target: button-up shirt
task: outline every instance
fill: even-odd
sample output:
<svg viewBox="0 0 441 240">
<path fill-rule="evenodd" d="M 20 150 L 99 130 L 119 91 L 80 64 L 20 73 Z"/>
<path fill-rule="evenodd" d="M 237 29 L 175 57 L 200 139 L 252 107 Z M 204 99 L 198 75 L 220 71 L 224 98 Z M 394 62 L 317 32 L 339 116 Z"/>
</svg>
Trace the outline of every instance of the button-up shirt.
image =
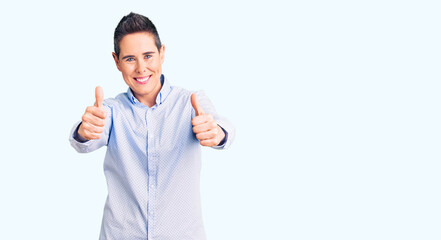
<svg viewBox="0 0 441 240">
<path fill-rule="evenodd" d="M 202 220 L 200 196 L 201 147 L 192 130 L 191 120 L 196 115 L 190 100 L 192 92 L 177 87 L 171 86 L 166 78 L 162 75 L 162 87 L 156 98 L 156 104 L 150 108 L 137 100 L 130 89 L 125 93 L 120 94 L 114 98 L 104 100 L 103 105 L 107 112 L 105 129 L 100 139 L 83 142 L 79 141 L 76 135 L 80 123 L 75 124 L 70 135 L 71 145 L 79 152 L 85 153 L 93 151 L 103 146 L 108 146 L 104 161 L 104 170 L 108 187 L 108 196 L 106 200 L 103 216 L 100 239 L 130 240 L 153 239 L 157 240 L 174 239 L 178 240 L 191 239 L 199 240 L 206 239 Z M 227 138 L 223 145 L 214 148 L 223 149 L 230 145 L 234 136 L 234 127 L 225 119 L 218 115 L 210 101 L 203 92 L 197 92 L 197 96 L 202 108 L 207 113 L 212 114 L 216 122 L 225 132 Z"/>
</svg>

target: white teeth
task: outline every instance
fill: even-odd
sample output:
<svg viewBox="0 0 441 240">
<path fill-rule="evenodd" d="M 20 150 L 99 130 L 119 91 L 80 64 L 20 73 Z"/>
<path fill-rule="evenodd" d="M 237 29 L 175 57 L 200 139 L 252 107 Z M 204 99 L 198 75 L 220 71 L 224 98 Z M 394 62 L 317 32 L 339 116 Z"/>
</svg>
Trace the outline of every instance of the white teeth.
<svg viewBox="0 0 441 240">
<path fill-rule="evenodd" d="M 136 78 L 135 77 L 136 81 L 141 82 L 146 82 L 149 78 L 150 77 L 147 77 L 143 78 Z"/>
</svg>

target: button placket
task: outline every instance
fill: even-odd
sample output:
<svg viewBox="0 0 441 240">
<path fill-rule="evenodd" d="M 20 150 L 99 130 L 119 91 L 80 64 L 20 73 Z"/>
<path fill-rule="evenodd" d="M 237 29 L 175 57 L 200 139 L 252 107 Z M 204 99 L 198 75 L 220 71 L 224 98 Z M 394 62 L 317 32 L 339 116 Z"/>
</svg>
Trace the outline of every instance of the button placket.
<svg viewBox="0 0 441 240">
<path fill-rule="evenodd" d="M 149 180 L 148 185 L 148 202 L 149 200 L 148 209 L 148 218 L 149 240 L 155 231 L 154 228 L 155 210 L 156 188 L 156 174 L 157 160 L 155 155 L 154 124 L 152 113 L 153 115 L 153 108 L 149 108 L 146 112 L 147 134 L 147 145 L 148 177 Z"/>
</svg>

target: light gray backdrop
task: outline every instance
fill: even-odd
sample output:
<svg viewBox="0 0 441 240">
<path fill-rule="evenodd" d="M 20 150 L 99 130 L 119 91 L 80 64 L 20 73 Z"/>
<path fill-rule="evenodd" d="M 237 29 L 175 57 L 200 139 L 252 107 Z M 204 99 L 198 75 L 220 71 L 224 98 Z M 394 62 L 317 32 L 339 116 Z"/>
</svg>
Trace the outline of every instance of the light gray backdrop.
<svg viewBox="0 0 441 240">
<path fill-rule="evenodd" d="M 74 122 L 79 120 L 86 107 L 94 103 L 94 86 L 103 86 L 105 97 L 113 97 L 127 89 L 111 58 L 114 28 L 122 17 L 132 11 L 146 15 L 156 24 L 166 49 L 164 72 L 173 84 L 193 90 L 204 89 L 222 115 L 226 116 L 237 126 L 237 139 L 228 151 L 204 150 L 201 182 L 203 211 L 207 235 L 210 240 L 239 239 L 351 240 L 368 239 L 441 239 L 440 148 L 440 65 L 441 61 L 440 6 L 439 1 L 319 1 L 160 1 L 24 1 L 0 2 L 0 78 L 1 88 L 0 149 L 0 239 L 31 239 L 60 240 L 97 239 L 107 190 L 102 167 L 105 148 L 90 154 L 78 154 L 68 144 L 68 134 Z"/>
</svg>

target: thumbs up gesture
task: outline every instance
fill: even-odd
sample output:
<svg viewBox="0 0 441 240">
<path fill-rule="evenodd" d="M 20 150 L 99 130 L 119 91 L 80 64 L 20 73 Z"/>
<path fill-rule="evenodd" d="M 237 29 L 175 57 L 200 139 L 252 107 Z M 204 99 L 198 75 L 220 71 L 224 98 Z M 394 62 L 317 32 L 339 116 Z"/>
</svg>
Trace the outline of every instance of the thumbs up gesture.
<svg viewBox="0 0 441 240">
<path fill-rule="evenodd" d="M 199 103 L 195 94 L 191 94 L 191 103 L 196 112 L 196 116 L 192 119 L 193 131 L 196 135 L 196 137 L 200 142 L 201 146 L 207 146 L 211 147 L 216 146 L 225 138 L 225 133 L 214 120 L 213 116 L 204 112 Z"/>
<path fill-rule="evenodd" d="M 105 119 L 107 114 L 106 110 L 103 107 L 103 92 L 102 88 L 98 86 L 95 90 L 95 95 L 96 101 L 94 105 L 87 107 L 85 112 L 82 117 L 82 122 L 78 130 L 78 134 L 85 139 L 90 140 L 95 139 L 99 139 L 101 134 L 104 130 L 105 123 Z"/>
</svg>

